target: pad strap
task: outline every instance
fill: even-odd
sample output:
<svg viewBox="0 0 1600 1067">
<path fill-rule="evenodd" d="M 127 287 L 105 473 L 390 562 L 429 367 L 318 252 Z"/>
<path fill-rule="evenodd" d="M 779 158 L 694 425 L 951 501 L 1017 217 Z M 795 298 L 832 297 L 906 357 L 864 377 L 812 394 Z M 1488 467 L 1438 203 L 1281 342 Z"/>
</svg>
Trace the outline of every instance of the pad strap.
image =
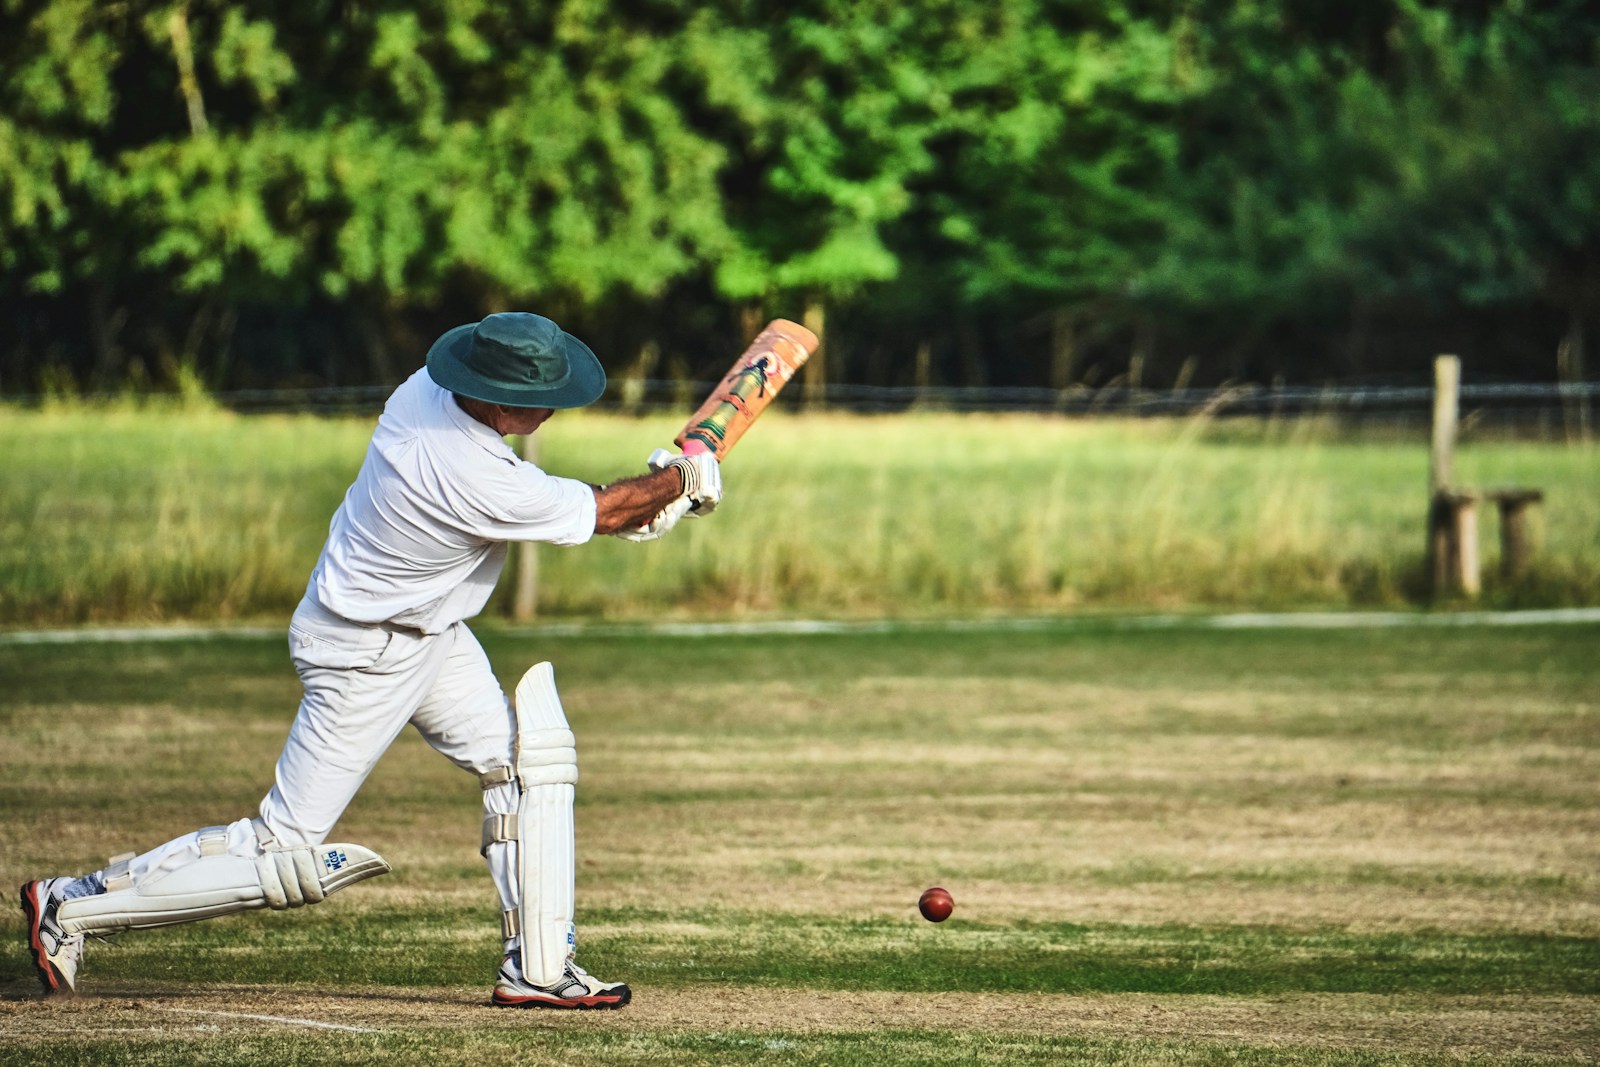
<svg viewBox="0 0 1600 1067">
<path fill-rule="evenodd" d="M 207 826 L 197 832 L 197 845 L 201 858 L 228 854 L 227 839 L 227 826 Z"/>
<path fill-rule="evenodd" d="M 485 854 L 493 843 L 519 841 L 518 818 L 517 814 L 503 814 L 491 813 L 486 815 L 483 822 L 480 854 Z"/>
<path fill-rule="evenodd" d="M 130 851 L 118 855 L 111 858 L 103 874 L 103 881 L 107 892 L 113 892 L 131 888 L 132 882 L 130 865 L 137 854 Z"/>
<path fill-rule="evenodd" d="M 510 782 L 516 780 L 516 773 L 514 768 L 507 766 L 494 768 L 479 775 L 480 787 L 485 791 Z"/>
</svg>

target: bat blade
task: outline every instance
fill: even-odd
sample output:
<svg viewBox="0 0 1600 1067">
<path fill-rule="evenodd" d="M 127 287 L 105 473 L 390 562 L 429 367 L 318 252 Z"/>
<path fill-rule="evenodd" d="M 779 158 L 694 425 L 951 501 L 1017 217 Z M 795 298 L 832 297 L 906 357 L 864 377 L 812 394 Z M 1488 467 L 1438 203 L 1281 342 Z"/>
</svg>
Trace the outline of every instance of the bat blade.
<svg viewBox="0 0 1600 1067">
<path fill-rule="evenodd" d="M 685 454 L 711 451 L 721 460 L 820 344 L 816 335 L 803 326 L 785 319 L 777 319 L 768 324 L 738 359 L 689 420 L 674 441 Z"/>
</svg>

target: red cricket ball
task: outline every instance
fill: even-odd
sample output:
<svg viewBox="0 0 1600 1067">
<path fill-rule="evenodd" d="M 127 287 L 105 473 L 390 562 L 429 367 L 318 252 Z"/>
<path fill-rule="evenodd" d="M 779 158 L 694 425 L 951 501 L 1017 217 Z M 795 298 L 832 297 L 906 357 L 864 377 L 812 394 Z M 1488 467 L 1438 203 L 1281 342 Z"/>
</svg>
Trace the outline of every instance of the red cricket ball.
<svg viewBox="0 0 1600 1067">
<path fill-rule="evenodd" d="M 942 922 L 950 916 L 954 907 L 953 897 L 946 889 L 939 887 L 932 887 L 923 892 L 918 902 L 919 910 L 924 918 L 932 922 Z"/>
</svg>

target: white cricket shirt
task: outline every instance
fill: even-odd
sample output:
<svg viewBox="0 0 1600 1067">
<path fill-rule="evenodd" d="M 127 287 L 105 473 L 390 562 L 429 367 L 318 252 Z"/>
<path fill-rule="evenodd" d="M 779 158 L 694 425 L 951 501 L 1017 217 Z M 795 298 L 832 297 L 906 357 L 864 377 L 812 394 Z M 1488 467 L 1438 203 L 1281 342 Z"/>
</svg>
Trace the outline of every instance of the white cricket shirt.
<svg viewBox="0 0 1600 1067">
<path fill-rule="evenodd" d="M 462 412 L 450 393 L 433 382 L 424 367 L 393 392 L 378 423 L 357 478 L 331 520 L 328 538 L 307 589 L 326 609 L 355 622 L 396 624 L 435 634 L 479 612 L 487 602 L 506 560 L 508 541 L 545 541 L 569 546 L 592 538 L 597 510 L 592 487 L 581 481 L 553 476 L 520 459 L 497 432 Z"/>
</svg>

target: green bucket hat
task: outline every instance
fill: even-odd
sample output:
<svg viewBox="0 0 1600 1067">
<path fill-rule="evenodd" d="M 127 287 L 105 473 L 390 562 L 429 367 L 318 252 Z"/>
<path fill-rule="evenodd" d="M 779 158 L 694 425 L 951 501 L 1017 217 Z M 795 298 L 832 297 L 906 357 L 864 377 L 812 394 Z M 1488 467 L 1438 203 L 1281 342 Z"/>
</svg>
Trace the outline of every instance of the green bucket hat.
<svg viewBox="0 0 1600 1067">
<path fill-rule="evenodd" d="M 549 319 L 536 314 L 515 312 L 492 314 L 477 323 L 459 326 L 443 334 L 427 352 L 426 364 L 430 377 L 440 386 L 456 394 L 491 403 L 530 408 L 576 408 L 592 403 L 603 394 L 607 378 L 593 350 Z"/>
</svg>

